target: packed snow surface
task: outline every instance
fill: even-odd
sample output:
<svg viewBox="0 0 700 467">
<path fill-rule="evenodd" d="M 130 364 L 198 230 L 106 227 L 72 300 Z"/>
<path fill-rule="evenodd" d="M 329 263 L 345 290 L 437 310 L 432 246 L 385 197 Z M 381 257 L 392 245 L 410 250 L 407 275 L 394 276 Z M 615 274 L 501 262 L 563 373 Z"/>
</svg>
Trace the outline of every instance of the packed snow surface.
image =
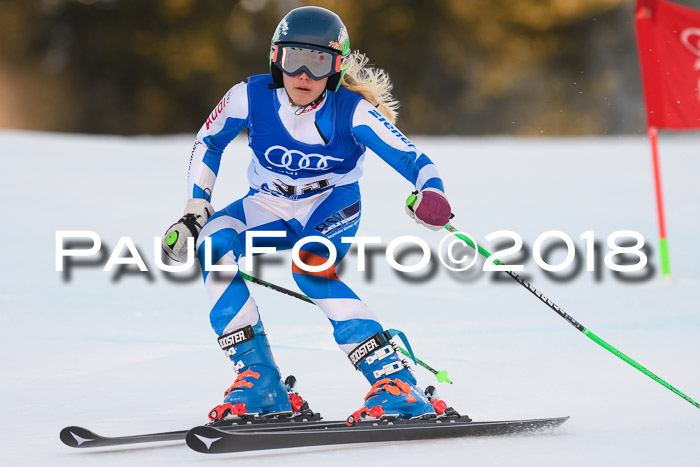
<svg viewBox="0 0 700 467">
<path fill-rule="evenodd" d="M 167 275 L 156 267 L 153 243 L 182 213 L 192 136 L 124 138 L 0 131 L 3 266 L 0 272 L 0 464 L 9 466 L 178 465 L 356 465 L 361 462 L 419 465 L 447 462 L 452 465 L 584 466 L 597 465 L 624 466 L 697 465 L 700 410 L 594 343 L 516 282 L 501 273 L 483 273 L 479 262 L 467 273 L 451 273 L 433 257 L 433 269 L 401 276 L 386 263 L 383 249 L 375 250 L 365 272 L 357 272 L 358 256 L 352 249 L 340 274 L 380 317 L 385 327 L 404 330 L 419 358 L 438 369 L 447 370 L 454 385 L 437 384 L 430 372 L 417 368 L 420 385 L 436 384 L 443 400 L 476 420 L 519 419 L 571 415 L 571 419 L 552 434 L 317 448 L 212 456 L 198 454 L 179 443 L 85 450 L 66 448 L 57 437 L 62 426 L 79 425 L 109 436 L 184 429 L 203 423 L 235 376 L 218 347 L 208 321 L 208 300 L 197 271 Z M 650 150 L 645 136 L 546 139 L 417 137 L 413 140 L 439 167 L 455 214 L 453 224 L 493 251 L 503 239 L 486 242 L 486 235 L 500 230 L 514 231 L 524 239 L 524 250 L 503 260 L 524 265 L 523 277 L 583 325 L 691 397 L 700 400 L 700 248 L 700 163 L 698 134 L 662 134 L 660 148 L 672 281 L 666 284 L 660 273 L 657 220 Z M 299 392 L 327 419 L 343 419 L 359 407 L 369 386 L 333 342 L 330 324 L 316 307 L 251 283 L 281 372 L 297 375 Z M 432 232 L 408 219 L 402 206 L 412 187 L 376 156 L 369 155 L 362 181 L 363 215 L 359 236 L 381 236 L 383 247 L 400 236 L 419 236 L 435 250 L 447 232 Z M 625 230 L 639 232 L 645 239 L 650 264 L 641 272 L 615 274 L 604 264 L 608 235 Z M 251 153 L 240 137 L 226 150 L 212 203 L 218 210 L 247 192 L 245 172 Z M 550 229 L 566 233 L 577 247 L 573 265 L 552 277 L 544 273 L 532 257 L 535 240 Z M 56 270 L 56 231 L 93 231 L 102 239 L 101 257 L 77 258 L 63 273 Z M 295 290 L 288 252 L 258 259 L 255 275 Z M 106 273 L 102 269 L 122 236 L 131 238 L 149 270 L 146 274 L 133 265 Z M 593 258 L 596 271 L 587 271 L 586 240 L 580 236 L 589 231 L 599 246 Z M 565 260 L 565 248 L 557 248 L 548 259 L 552 265 Z M 410 251 L 400 260 L 415 265 L 421 255 Z M 562 246 L 564 242 L 550 239 L 544 245 Z"/>
</svg>

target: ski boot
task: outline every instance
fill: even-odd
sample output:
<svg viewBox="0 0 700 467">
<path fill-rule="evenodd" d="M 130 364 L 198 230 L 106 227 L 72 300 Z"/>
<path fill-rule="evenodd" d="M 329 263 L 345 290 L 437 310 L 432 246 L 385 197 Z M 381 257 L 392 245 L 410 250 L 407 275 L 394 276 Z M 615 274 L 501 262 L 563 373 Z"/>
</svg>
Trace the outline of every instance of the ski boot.
<svg viewBox="0 0 700 467">
<path fill-rule="evenodd" d="M 373 336 L 363 342 L 349 353 L 348 357 L 355 367 L 362 372 L 372 386 L 365 398 L 364 406 L 352 414 L 347 420 L 347 425 L 352 425 L 364 418 L 387 419 L 412 419 L 435 418 L 437 414 L 427 395 L 416 386 L 416 381 L 407 363 L 399 357 L 397 347 L 390 341 L 392 336 L 387 330 Z"/>
<path fill-rule="evenodd" d="M 233 385 L 224 394 L 224 402 L 210 411 L 209 418 L 213 421 L 218 421 L 228 416 L 234 416 L 242 418 L 271 417 L 287 417 L 292 415 L 293 409 L 289 394 L 286 386 L 281 380 L 279 370 L 275 364 L 263 326 L 259 323 L 255 326 L 257 333 L 251 325 L 218 337 L 219 345 L 234 364 L 234 369 L 237 375 Z M 303 401 L 295 403 L 301 408 Z"/>
</svg>

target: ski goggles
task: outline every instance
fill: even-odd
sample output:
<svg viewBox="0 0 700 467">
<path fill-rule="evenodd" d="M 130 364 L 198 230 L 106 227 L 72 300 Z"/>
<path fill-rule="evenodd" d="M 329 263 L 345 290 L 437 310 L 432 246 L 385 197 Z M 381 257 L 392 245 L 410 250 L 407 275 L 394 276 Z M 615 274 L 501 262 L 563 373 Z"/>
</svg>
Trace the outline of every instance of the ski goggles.
<svg viewBox="0 0 700 467">
<path fill-rule="evenodd" d="M 315 80 L 319 80 L 340 72 L 346 58 L 339 54 L 331 52 L 318 48 L 303 47 L 298 45 L 275 45 L 272 51 L 272 62 L 276 65 L 285 73 L 290 76 L 294 76 L 303 71 L 310 75 Z"/>
</svg>

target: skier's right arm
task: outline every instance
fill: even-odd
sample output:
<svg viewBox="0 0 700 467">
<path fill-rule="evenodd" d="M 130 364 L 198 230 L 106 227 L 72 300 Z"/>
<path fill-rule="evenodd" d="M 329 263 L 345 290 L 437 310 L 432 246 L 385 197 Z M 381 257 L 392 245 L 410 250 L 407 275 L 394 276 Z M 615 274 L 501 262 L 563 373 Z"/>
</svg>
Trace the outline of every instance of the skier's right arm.
<svg viewBox="0 0 700 467">
<path fill-rule="evenodd" d="M 210 114 L 198 133 L 191 153 L 188 176 L 187 191 L 188 198 L 183 216 L 167 230 L 162 243 L 163 249 L 170 258 L 183 263 L 187 258 L 187 238 L 194 237 L 195 243 L 202 228 L 214 211 L 210 203 L 223 152 L 226 147 L 248 124 L 248 107 L 247 84 L 243 81 L 230 89 Z"/>
</svg>

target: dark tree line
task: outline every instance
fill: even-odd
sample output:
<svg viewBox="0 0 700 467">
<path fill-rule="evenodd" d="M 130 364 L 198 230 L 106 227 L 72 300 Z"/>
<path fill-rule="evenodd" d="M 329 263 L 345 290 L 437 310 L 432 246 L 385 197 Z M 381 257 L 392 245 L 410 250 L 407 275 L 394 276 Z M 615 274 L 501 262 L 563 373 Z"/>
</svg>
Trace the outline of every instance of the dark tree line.
<svg viewBox="0 0 700 467">
<path fill-rule="evenodd" d="M 348 25 L 352 47 L 366 52 L 373 63 L 389 72 L 395 84 L 395 95 L 402 103 L 398 125 L 409 134 L 486 134 L 561 135 L 641 132 L 645 124 L 634 32 L 632 0 L 378 0 L 355 2 L 325 0 L 313 3 L 337 11 Z M 287 0 L 3 0 L 0 10 L 0 98 L 5 102 L 0 110 L 0 126 L 78 132 L 124 134 L 166 134 L 196 131 L 227 89 L 249 75 L 267 72 L 270 37 L 280 18 L 292 7 L 310 3 Z M 700 0 L 678 2 L 699 9 Z"/>
</svg>

